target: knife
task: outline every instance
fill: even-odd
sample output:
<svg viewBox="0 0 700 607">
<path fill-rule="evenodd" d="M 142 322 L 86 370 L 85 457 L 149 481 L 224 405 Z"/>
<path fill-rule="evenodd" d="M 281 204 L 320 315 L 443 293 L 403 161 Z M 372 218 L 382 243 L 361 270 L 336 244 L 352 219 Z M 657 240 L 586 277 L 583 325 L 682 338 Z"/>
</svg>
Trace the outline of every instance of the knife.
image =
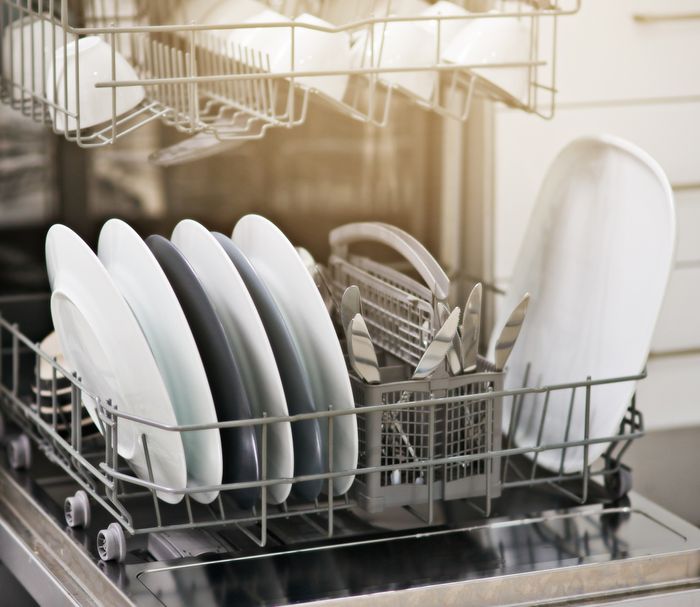
<svg viewBox="0 0 700 607">
<path fill-rule="evenodd" d="M 357 313 L 350 321 L 347 330 L 347 346 L 349 358 L 352 367 L 360 378 L 368 384 L 380 384 L 380 378 L 379 366 L 375 349 L 368 331 L 367 326 L 361 314 Z"/>
<path fill-rule="evenodd" d="M 496 343 L 495 352 L 495 360 L 496 368 L 500 371 L 504 369 L 510 355 L 519 335 L 526 316 L 530 296 L 527 292 L 521 301 L 511 314 L 502 330 Z"/>
<path fill-rule="evenodd" d="M 449 316 L 447 320 L 443 325 L 427 348 L 419 362 L 414 372 L 412 379 L 425 379 L 430 376 L 443 361 L 449 351 L 453 346 L 454 339 L 458 330 L 459 319 L 461 311 L 459 307 L 456 307 Z"/>
<path fill-rule="evenodd" d="M 447 360 L 451 375 L 461 375 L 463 366 L 461 350 L 461 341 L 458 333 L 456 333 L 453 340 L 453 346 L 447 354 Z M 439 320 L 441 324 L 445 323 L 449 317 L 450 312 L 448 307 L 444 303 L 440 302 L 437 305 Z"/>
<path fill-rule="evenodd" d="M 461 346 L 463 369 L 464 373 L 470 373 L 476 371 L 477 366 L 478 350 L 480 334 L 481 311 L 482 303 L 482 293 L 483 289 L 481 283 L 477 283 L 473 288 L 466 303 L 461 329 Z"/>
</svg>

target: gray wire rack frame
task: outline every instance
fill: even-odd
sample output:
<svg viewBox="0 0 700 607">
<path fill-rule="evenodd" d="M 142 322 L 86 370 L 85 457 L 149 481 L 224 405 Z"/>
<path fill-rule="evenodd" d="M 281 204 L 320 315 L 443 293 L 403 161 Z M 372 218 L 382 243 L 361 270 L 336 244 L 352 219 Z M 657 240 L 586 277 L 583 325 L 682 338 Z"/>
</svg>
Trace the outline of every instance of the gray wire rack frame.
<svg viewBox="0 0 700 607">
<path fill-rule="evenodd" d="M 492 499 L 501 495 L 501 462 L 499 457 L 453 462 L 454 457 L 484 455 L 501 449 L 502 398 L 490 396 L 494 392 L 501 392 L 503 385 L 503 375 L 484 359 L 480 359 L 478 373 L 456 376 L 433 377 L 426 380 L 410 380 L 410 367 L 403 364 L 381 368 L 382 384 L 369 385 L 351 376 L 357 406 L 386 405 L 444 398 L 451 400 L 435 407 L 411 406 L 391 413 L 379 412 L 357 417 L 361 448 L 359 466 L 363 468 L 381 467 L 382 472 L 371 473 L 358 478 L 355 484 L 355 495 L 360 505 L 369 512 L 376 513 L 387 508 L 428 504 L 430 509 L 434 500 L 485 497 L 484 512 L 488 515 Z M 454 400 L 469 395 L 482 395 L 483 399 L 467 401 Z M 447 462 L 438 466 L 422 465 L 437 459 Z M 413 462 L 415 467 L 399 469 L 392 466 Z"/>
<path fill-rule="evenodd" d="M 0 29 L 11 41 L 0 46 L 0 90 L 0 101 L 38 122 L 52 124 L 52 114 L 64 118 L 68 128 L 59 120 L 53 131 L 84 148 L 109 145 L 157 119 L 185 134 L 205 133 L 218 140 L 259 140 L 271 128 L 294 128 L 308 120 L 310 93 L 340 113 L 355 120 L 382 127 L 389 123 L 394 96 L 441 115 L 466 122 L 477 94 L 548 119 L 555 113 L 558 18 L 578 13 L 581 0 L 530 1 L 510 4 L 503 0 L 493 3 L 496 10 L 458 15 L 405 16 L 392 14 L 391 3 L 370 2 L 364 11 L 342 17 L 342 25 L 304 23 L 296 20 L 257 24 L 243 22 L 208 24 L 192 22 L 179 10 L 186 0 L 138 0 L 106 3 L 102 0 L 0 0 Z M 473 63 L 448 63 L 441 58 L 446 28 L 455 24 L 497 20 L 525 24 L 526 46 L 505 62 L 496 57 Z M 76 59 L 73 71 L 68 71 L 68 54 L 59 50 L 85 36 L 100 36 L 112 49 L 97 68 L 100 80 L 95 85 L 112 99 L 106 121 L 94 126 L 87 118 L 87 103 L 80 104 L 80 82 L 89 72 Z M 324 32 L 364 41 L 359 65 L 332 66 L 326 69 L 303 62 L 297 41 L 306 32 Z M 386 35 L 407 25 L 436 31 L 422 41 L 427 54 L 420 60 L 392 66 L 384 53 Z M 273 30 L 283 39 L 290 38 L 289 65 L 273 70 L 268 56 L 258 49 L 241 47 L 230 34 L 251 28 Z M 489 81 L 482 71 L 519 72 L 524 90 L 512 94 Z M 323 93 L 317 80 L 345 76 L 352 82 L 341 98 Z M 144 86 L 145 98 L 141 104 L 122 113 L 116 99 L 134 86 Z M 412 91 L 396 81 L 396 74 L 412 73 L 433 83 L 428 92 Z M 335 23 L 334 6 L 363 4 L 318 0 L 314 12 Z M 282 1 L 288 17 L 296 16 L 305 2 Z M 135 78 L 117 70 L 118 58 L 128 59 L 135 71 Z M 32 28 L 12 27 L 23 23 Z"/>
<path fill-rule="evenodd" d="M 504 390 L 491 368 L 481 367 L 479 373 L 462 379 L 436 377 L 427 384 L 405 382 L 407 368 L 384 371 L 388 382 L 373 393 L 355 383 L 360 406 L 349 410 L 332 410 L 285 417 L 271 417 L 187 426 L 171 426 L 125 413 L 114 402 L 89 393 L 79 378 L 65 369 L 20 330 L 19 326 L 3 318 L 0 304 L 0 434 L 4 416 L 20 428 L 21 436 L 6 435 L 3 440 L 13 458 L 23 467 L 31 466 L 31 444 L 35 445 L 86 493 L 86 501 L 103 507 L 116 521 L 100 534 L 116 533 L 132 535 L 191 529 L 236 527 L 261 548 L 267 545 L 270 524 L 279 519 L 294 519 L 312 526 L 316 535 L 334 538 L 334 513 L 357 507 L 357 500 L 349 495 L 331 497 L 334 478 L 355 475 L 353 494 L 371 495 L 371 479 L 391 501 L 395 487 L 380 484 L 398 473 L 402 482 L 424 474 L 428 514 L 409 507 L 423 522 L 433 523 L 434 502 L 474 492 L 483 494 L 483 509 L 475 499 L 468 503 L 487 516 L 499 490 L 497 471 L 501 472 L 500 490 L 545 485 L 566 495 L 576 504 L 586 503 L 592 477 L 603 478 L 612 498 L 622 497 L 630 487 L 631 477 L 620 460 L 630 443 L 644 434 L 642 417 L 633 399 L 618 432 L 607 436 L 591 436 L 587 429 L 581 438 L 532 445 L 500 444 L 499 407 L 516 409 L 525 395 L 583 391 L 585 395 L 585 419 L 590 419 L 590 403 L 598 386 L 642 380 L 645 375 L 593 379 L 557 385 Z M 215 428 L 256 427 L 261 437 L 261 480 L 204 487 L 173 488 L 157 484 L 152 478 L 137 478 L 117 452 L 120 420 L 129 420 L 164 431 L 181 433 Z M 268 437 L 270 424 L 316 419 L 329 427 L 329 457 L 333 451 L 335 419 L 344 415 L 355 415 L 362 430 L 360 449 L 367 453 L 367 430 L 379 419 L 392 423 L 391 436 L 384 432 L 400 457 L 387 461 L 363 457 L 355 469 L 330 471 L 291 478 L 271 478 L 267 475 Z M 38 393 L 32 394 L 30 384 L 44 360 L 53 367 L 53 384 L 60 375 L 71 378 L 70 412 L 65 406 L 58 416 L 56 389 L 52 390 L 50 415 L 42 412 Z M 268 504 L 268 488 L 273 484 L 302 482 L 322 479 L 327 493 L 313 502 L 288 501 L 278 505 Z M 579 473 L 563 474 L 539 469 L 535 464 L 537 452 L 582 447 L 585 464 Z M 95 399 L 103 435 L 88 441 L 82 425 L 84 393 Z M 260 488 L 261 498 L 253 509 L 243 510 L 233 505 L 232 492 L 252 487 Z M 205 507 L 191 499 L 196 492 L 219 491 L 219 498 Z M 159 491 L 183 496 L 181 505 L 164 507 L 156 496 Z M 595 463 L 588 460 L 588 447 L 601 443 L 608 445 L 606 454 Z M 469 450 L 467 428 L 482 434 Z M 151 463 L 145 434 L 142 441 L 148 469 Z M 485 408 L 486 429 L 473 418 L 483 419 L 483 402 L 494 404 Z M 425 416 L 417 420 L 415 411 L 427 411 L 427 434 Z M 515 459 L 524 454 L 527 470 Z M 381 401 L 381 392 L 388 394 L 385 404 L 370 404 Z M 407 434 L 414 431 L 415 447 Z M 486 476 L 478 473 L 488 468 Z"/>
<path fill-rule="evenodd" d="M 340 302 L 344 289 L 351 285 L 358 285 L 363 301 L 363 314 L 375 345 L 409 364 L 416 365 L 439 328 L 432 293 L 426 286 L 394 269 L 364 257 L 350 255 L 347 259 L 333 254 L 329 261 L 334 297 Z"/>
</svg>

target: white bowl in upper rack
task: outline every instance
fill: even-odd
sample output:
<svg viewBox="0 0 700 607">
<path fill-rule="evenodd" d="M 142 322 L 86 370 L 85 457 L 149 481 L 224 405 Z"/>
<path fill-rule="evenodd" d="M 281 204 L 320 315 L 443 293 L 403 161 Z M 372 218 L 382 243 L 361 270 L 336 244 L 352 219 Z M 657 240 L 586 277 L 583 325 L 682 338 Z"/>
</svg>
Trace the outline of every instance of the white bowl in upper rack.
<svg viewBox="0 0 700 607">
<path fill-rule="evenodd" d="M 295 83 L 314 89 L 338 101 L 343 100 L 348 82 L 347 70 L 350 66 L 350 38 L 346 32 L 329 32 L 303 27 L 292 27 L 295 23 L 328 28 L 333 25 L 311 14 L 305 13 L 292 20 L 279 13 L 263 6 L 263 10 L 251 14 L 259 4 L 253 0 L 246 0 L 240 4 L 221 2 L 202 15 L 202 23 L 213 27 L 237 24 L 262 25 L 258 27 L 230 29 L 213 29 L 211 33 L 225 40 L 228 47 L 227 53 L 238 60 L 263 72 L 277 73 L 298 72 L 340 72 L 336 75 L 303 76 L 295 79 Z M 273 23 L 287 23 L 290 27 L 272 27 Z M 294 39 L 292 43 L 292 28 Z"/>
<path fill-rule="evenodd" d="M 62 47 L 63 41 L 63 32 L 59 26 L 54 27 L 49 20 L 49 15 L 42 17 L 26 17 L 16 20 L 4 28 L 2 35 L 2 76 L 17 86 L 22 86 L 25 91 L 20 97 L 27 98 L 32 94 L 42 96 L 44 91 L 45 75 L 49 68 L 54 42 Z"/>
<path fill-rule="evenodd" d="M 116 87 L 115 105 L 113 106 L 113 88 L 96 88 L 97 83 L 113 80 L 112 65 L 112 47 L 98 36 L 89 36 L 72 42 L 56 51 L 55 64 L 55 75 L 53 62 L 48 70 L 46 86 L 48 101 L 57 105 L 60 109 L 50 108 L 50 114 L 56 130 L 60 132 L 73 132 L 77 130 L 94 127 L 112 120 L 113 115 L 121 116 L 139 105 L 145 99 L 145 89 L 141 86 Z M 114 51 L 115 68 L 114 77 L 115 81 L 135 81 L 139 79 L 134 69 L 119 52 Z M 79 54 L 77 72 L 75 58 L 76 52 Z M 69 113 L 78 115 L 79 121 Z"/>
<path fill-rule="evenodd" d="M 196 0 L 185 3 L 186 11 L 185 15 L 190 19 L 208 25 L 212 25 L 231 24 L 244 21 L 261 13 L 268 9 L 266 5 L 256 0 L 238 0 L 234 2 L 223 0 Z"/>
<path fill-rule="evenodd" d="M 439 26 L 437 20 L 428 20 L 379 22 L 375 24 L 373 32 L 369 27 L 359 32 L 355 37 L 352 52 L 352 67 L 358 69 L 375 67 L 388 69 L 394 67 L 404 69 L 412 67 L 427 68 L 440 62 L 438 47 L 438 26 L 440 30 L 440 52 L 446 47 L 463 26 L 464 22 L 459 19 L 441 21 Z M 428 69 L 413 71 L 382 72 L 378 78 L 388 85 L 397 86 L 412 95 L 426 101 L 432 98 L 435 86 L 436 77 L 434 72 Z M 470 14 L 465 9 L 452 2 L 443 0 L 420 11 L 419 17 L 464 16 Z M 410 15 L 392 13 L 390 16 L 408 17 Z M 374 15 L 380 17 L 385 15 L 378 13 Z"/>
<path fill-rule="evenodd" d="M 462 28 L 442 54 L 442 59 L 447 63 L 470 65 L 483 65 L 484 67 L 473 68 L 473 72 L 484 80 L 493 92 L 502 97 L 506 97 L 519 103 L 528 103 L 530 67 L 526 66 L 518 67 L 487 67 L 499 63 L 527 63 L 531 56 L 531 34 L 530 19 L 526 17 L 500 17 L 492 16 L 473 20 Z"/>
</svg>

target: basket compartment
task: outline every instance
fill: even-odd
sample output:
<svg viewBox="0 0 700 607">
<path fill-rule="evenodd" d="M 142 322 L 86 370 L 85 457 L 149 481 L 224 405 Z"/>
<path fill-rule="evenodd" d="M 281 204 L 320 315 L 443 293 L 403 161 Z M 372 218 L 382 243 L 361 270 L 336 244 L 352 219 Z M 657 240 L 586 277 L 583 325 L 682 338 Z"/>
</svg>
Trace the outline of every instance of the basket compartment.
<svg viewBox="0 0 700 607">
<path fill-rule="evenodd" d="M 410 380 L 410 367 L 401 365 L 381 369 L 383 384 L 369 385 L 352 376 L 352 383 L 357 406 L 387 405 L 405 402 L 405 406 L 390 412 L 377 412 L 358 415 L 360 446 L 360 468 L 381 469 L 358 476 L 355 485 L 355 494 L 359 504 L 368 512 L 381 512 L 386 508 L 424 504 L 433 500 L 500 496 L 500 458 L 489 455 L 501 448 L 502 399 L 490 397 L 489 391 L 499 392 L 502 388 L 502 374 L 495 371 L 485 360 L 481 360 L 478 373 L 452 377 L 435 377 L 428 380 Z M 415 406 L 411 403 L 482 394 L 484 399 Z M 450 461 L 465 456 L 477 456 L 465 461 Z M 445 462 L 437 465 L 426 465 L 431 459 Z"/>
</svg>

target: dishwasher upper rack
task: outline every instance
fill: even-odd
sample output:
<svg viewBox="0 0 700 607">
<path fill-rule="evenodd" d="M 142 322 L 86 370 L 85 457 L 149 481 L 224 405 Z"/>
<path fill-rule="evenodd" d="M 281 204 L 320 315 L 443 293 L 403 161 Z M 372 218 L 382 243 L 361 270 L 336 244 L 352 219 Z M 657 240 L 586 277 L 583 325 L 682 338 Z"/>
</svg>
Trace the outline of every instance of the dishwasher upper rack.
<svg viewBox="0 0 700 607">
<path fill-rule="evenodd" d="M 287 73 L 270 73 L 269 57 L 223 40 L 223 34 L 251 26 L 240 23 L 222 25 L 172 24 L 171 17 L 182 0 L 112 0 L 111 7 L 131 5 L 131 12 L 105 15 L 104 0 L 0 0 L 0 29 L 11 41 L 0 46 L 2 72 L 0 95 L 2 102 L 39 122 L 52 124 L 52 115 L 63 116 L 63 128 L 53 130 L 84 148 L 108 145 L 151 121 L 160 120 L 185 134 L 207 133 L 217 141 L 259 139 L 271 128 L 292 128 L 307 121 L 311 93 L 343 114 L 360 121 L 384 127 L 389 120 L 393 97 L 403 97 L 426 109 L 460 120 L 467 120 L 475 92 L 548 119 L 554 116 L 556 81 L 557 18 L 578 12 L 581 0 L 556 0 L 549 2 L 496 3 L 502 10 L 458 16 L 415 17 L 390 15 L 391 0 L 386 4 L 384 13 L 376 14 L 372 0 L 365 16 L 332 29 L 300 22 L 256 24 L 257 28 L 285 29 L 292 41 L 291 68 Z M 442 24 L 457 19 L 465 22 L 480 19 L 524 19 L 530 24 L 530 47 L 527 61 L 469 65 L 447 64 L 440 60 Z M 111 91 L 112 119 L 91 128 L 81 127 L 80 102 L 69 102 L 72 94 L 79 99 L 80 71 L 77 55 L 71 78 L 60 84 L 58 74 L 68 72 L 68 54 L 60 54 L 57 66 L 56 49 L 89 35 L 101 36 L 111 47 L 111 62 L 104 66 L 105 78 L 95 86 Z M 296 66 L 294 38 L 299 28 L 357 36 L 362 31 L 372 41 L 369 64 L 352 69 L 306 72 Z M 434 62 L 429 65 L 381 66 L 385 31 L 391 24 L 404 23 L 433 22 L 437 31 Z M 492 70 L 524 69 L 528 77 L 527 98 L 517 99 L 495 87 L 471 69 L 476 67 Z M 426 99 L 381 78 L 384 73 L 427 72 L 436 79 L 432 98 Z M 352 78 L 347 95 L 340 101 L 300 82 L 305 76 L 331 77 L 343 74 Z M 143 85 L 147 98 L 137 107 L 118 116 L 116 98 L 120 90 Z M 136 70 L 138 81 L 118 80 L 116 73 L 116 54 L 120 51 Z M 27 24 L 42 22 L 37 29 L 30 29 L 31 42 L 24 40 L 24 28 L 7 28 L 18 19 Z M 315 6 L 322 17 L 329 12 L 334 0 L 320 0 Z M 37 58 L 35 34 L 50 49 Z M 291 15 L 302 8 L 305 2 L 285 2 Z M 47 82 L 47 73 L 53 73 L 52 82 Z"/>
<path fill-rule="evenodd" d="M 127 535 L 234 526 L 260 547 L 266 546 L 270 526 L 278 519 L 296 519 L 309 524 L 320 539 L 334 537 L 334 512 L 356 508 L 350 496 L 318 498 L 314 503 L 286 503 L 278 506 L 268 505 L 265 499 L 266 487 L 276 483 L 295 482 L 317 478 L 327 482 L 328 495 L 332 495 L 333 479 L 345 475 L 374 475 L 396 470 L 422 469 L 430 490 L 434 468 L 474 464 L 481 461 L 496 470 L 499 463 L 503 472 L 501 490 L 548 485 L 579 505 L 587 502 L 591 478 L 602 477 L 612 500 L 622 497 L 631 489 L 631 473 L 620 461 L 631 442 L 644 434 L 642 417 L 633 399 L 617 434 L 606 437 L 590 437 L 587 432 L 581 440 L 564 440 L 558 443 L 517 446 L 508 441 L 505 447 L 494 446 L 479 453 L 442 457 L 429 456 L 417 462 L 396 463 L 288 479 L 265 479 L 255 482 L 228 484 L 205 488 L 178 490 L 135 477 L 123 465 L 117 453 L 115 437 L 120 419 L 129 419 L 168 431 L 183 432 L 201 429 L 252 426 L 260 426 L 264 455 L 268 425 L 280 421 L 297 421 L 314 418 L 329 425 L 329 447 L 333 446 L 333 420 L 342 415 L 368 416 L 420 409 L 434 410 L 445 405 L 466 406 L 476 402 L 500 400 L 504 406 L 517 407 L 522 397 L 529 394 L 548 395 L 555 391 L 585 391 L 585 414 L 589 418 L 591 394 L 597 386 L 642 380 L 646 374 L 606 379 L 590 379 L 561 385 L 498 391 L 491 389 L 484 393 L 358 407 L 350 411 L 333 410 L 283 418 L 266 418 L 220 423 L 210 426 L 170 426 L 124 414 L 108 400 L 102 400 L 94 395 L 100 417 L 107 429 L 104 440 L 85 444 L 82 433 L 82 392 L 88 394 L 78 377 L 71 375 L 20 331 L 19 327 L 0 316 L 0 338 L 11 344 L 3 350 L 0 380 L 0 410 L 23 431 L 17 438 L 5 439 L 13 468 L 30 467 L 32 441 L 82 489 L 66 501 L 66 520 L 71 527 L 89 524 L 90 497 L 117 521 L 98 534 L 98 551 L 105 560 L 124 559 Z M 71 419 L 69 436 L 62 436 L 56 425 L 56 416 L 49 420 L 33 407 L 33 397 L 22 396 L 21 370 L 38 371 L 42 359 L 54 368 L 54 378 L 60 373 L 71 380 Z M 563 474 L 538 470 L 533 461 L 530 470 L 514 460 L 519 456 L 560 449 L 582 446 L 586 465 L 579 473 Z M 249 487 L 260 487 L 263 498 L 253 510 L 225 509 L 221 496 L 208 508 L 193 503 L 189 496 L 195 491 L 219 490 L 224 493 Z M 495 492 L 492 475 L 484 476 L 483 507 L 472 499 L 465 502 L 480 515 L 489 515 Z M 156 491 L 184 494 L 184 501 L 177 506 L 161 505 L 156 496 Z M 607 443 L 608 447 L 599 464 L 587 460 L 588 447 L 595 443 Z M 417 517 L 417 526 L 433 523 L 433 504 L 430 500 L 427 512 L 410 509 Z M 148 514 L 145 520 L 132 515 L 136 503 L 147 506 Z M 474 381 L 489 382 L 476 374 Z M 51 400 L 57 400 L 54 388 Z"/>
</svg>

